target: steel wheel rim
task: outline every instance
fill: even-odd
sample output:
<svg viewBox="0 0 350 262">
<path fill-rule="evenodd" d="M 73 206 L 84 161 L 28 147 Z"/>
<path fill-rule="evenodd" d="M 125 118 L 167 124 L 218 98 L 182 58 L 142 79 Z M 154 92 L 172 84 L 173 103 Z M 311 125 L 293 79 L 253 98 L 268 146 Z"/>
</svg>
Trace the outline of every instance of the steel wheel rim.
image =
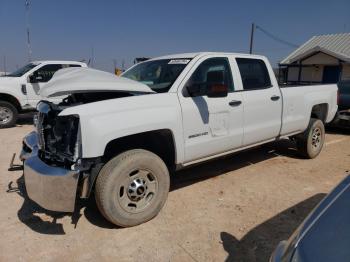
<svg viewBox="0 0 350 262">
<path fill-rule="evenodd" d="M 320 147 L 322 139 L 322 133 L 321 129 L 317 127 L 317 128 L 314 129 L 312 133 L 312 145 L 314 149 L 318 149 Z"/>
<path fill-rule="evenodd" d="M 13 117 L 13 113 L 9 108 L 5 107 L 0 107 L 0 123 L 2 124 L 6 124 L 12 121 Z"/>
<path fill-rule="evenodd" d="M 142 169 L 136 169 L 125 176 L 125 178 L 121 184 L 118 188 L 117 196 L 117 200 L 122 208 L 126 211 L 130 213 L 138 213 L 144 211 L 153 201 L 156 197 L 158 192 L 158 182 L 157 178 L 153 173 L 148 170 Z"/>
</svg>

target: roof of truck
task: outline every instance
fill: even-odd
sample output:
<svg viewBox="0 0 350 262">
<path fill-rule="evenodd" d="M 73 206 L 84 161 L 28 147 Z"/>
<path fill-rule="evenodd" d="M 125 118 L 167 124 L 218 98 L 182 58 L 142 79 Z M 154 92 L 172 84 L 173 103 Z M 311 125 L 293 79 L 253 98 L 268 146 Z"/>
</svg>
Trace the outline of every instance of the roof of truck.
<svg viewBox="0 0 350 262">
<path fill-rule="evenodd" d="M 211 55 L 225 55 L 244 56 L 249 56 L 259 58 L 263 57 L 265 56 L 249 54 L 245 53 L 241 53 L 225 52 L 194 52 L 192 53 L 187 53 L 173 54 L 156 57 L 155 57 L 150 60 L 163 59 L 170 59 L 189 58 L 194 58 L 198 56 Z"/>
<path fill-rule="evenodd" d="M 33 61 L 31 62 L 36 64 L 43 63 L 48 63 L 59 64 L 64 63 L 79 64 L 87 64 L 84 62 L 73 61 L 67 60 L 35 60 L 37 61 Z"/>
</svg>

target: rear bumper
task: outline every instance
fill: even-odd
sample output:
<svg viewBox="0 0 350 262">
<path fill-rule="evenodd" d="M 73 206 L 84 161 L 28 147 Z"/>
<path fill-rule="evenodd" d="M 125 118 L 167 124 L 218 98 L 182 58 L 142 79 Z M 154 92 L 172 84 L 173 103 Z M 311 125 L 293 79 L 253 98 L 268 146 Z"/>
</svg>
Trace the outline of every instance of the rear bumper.
<svg viewBox="0 0 350 262">
<path fill-rule="evenodd" d="M 24 162 L 24 174 L 26 190 L 29 198 L 44 208 L 52 211 L 69 212 L 73 212 L 74 210 L 77 187 L 79 176 L 79 170 L 70 170 L 59 167 L 55 167 L 48 165 L 38 157 L 37 135 L 36 132 L 32 132 L 25 137 L 23 143 L 23 148 L 20 157 Z"/>
</svg>

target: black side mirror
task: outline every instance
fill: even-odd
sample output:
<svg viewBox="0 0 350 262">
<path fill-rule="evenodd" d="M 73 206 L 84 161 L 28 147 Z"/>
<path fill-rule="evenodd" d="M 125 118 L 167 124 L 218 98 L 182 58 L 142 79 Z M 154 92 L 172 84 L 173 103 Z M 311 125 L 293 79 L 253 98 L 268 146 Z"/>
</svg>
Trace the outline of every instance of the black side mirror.
<svg viewBox="0 0 350 262">
<path fill-rule="evenodd" d="M 228 94 L 228 86 L 225 82 L 225 72 L 223 71 L 212 71 L 207 73 L 207 96 L 212 98 L 219 97 L 226 97 Z"/>
<path fill-rule="evenodd" d="M 186 88 L 189 95 L 189 96 L 194 97 L 206 95 L 204 91 L 203 93 L 203 88 L 201 88 L 202 85 L 197 83 L 193 83 L 188 85 L 187 84 Z"/>
</svg>

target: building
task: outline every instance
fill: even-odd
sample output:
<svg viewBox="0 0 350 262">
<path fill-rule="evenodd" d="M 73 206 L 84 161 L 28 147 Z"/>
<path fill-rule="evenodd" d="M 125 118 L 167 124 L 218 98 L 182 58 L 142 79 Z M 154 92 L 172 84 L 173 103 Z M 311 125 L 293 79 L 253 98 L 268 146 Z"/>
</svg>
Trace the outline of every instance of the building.
<svg viewBox="0 0 350 262">
<path fill-rule="evenodd" d="M 314 36 L 309 40 L 282 60 L 279 65 L 279 79 L 281 83 L 292 84 L 334 83 L 336 83 L 341 80 L 350 80 L 350 33 L 343 33 L 341 34 L 334 34 Z"/>
</svg>

